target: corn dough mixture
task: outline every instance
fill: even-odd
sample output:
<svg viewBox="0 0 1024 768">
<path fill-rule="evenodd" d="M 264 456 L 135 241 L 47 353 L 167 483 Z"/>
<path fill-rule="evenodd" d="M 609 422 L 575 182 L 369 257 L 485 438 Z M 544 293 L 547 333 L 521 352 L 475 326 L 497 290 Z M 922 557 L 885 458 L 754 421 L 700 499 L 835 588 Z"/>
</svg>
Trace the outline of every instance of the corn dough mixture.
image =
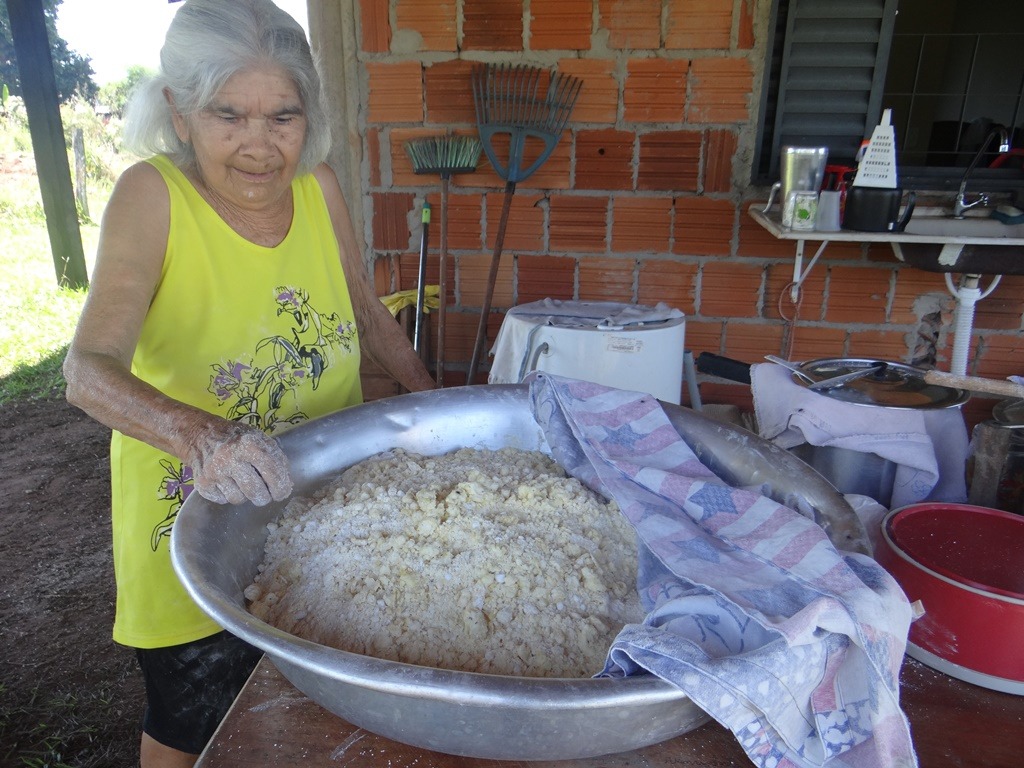
<svg viewBox="0 0 1024 768">
<path fill-rule="evenodd" d="M 636 589 L 637 549 L 634 531 L 615 505 L 586 488 L 544 453 L 507 448 L 496 451 L 465 448 L 440 457 L 426 457 L 397 449 L 372 457 L 350 468 L 313 496 L 293 499 L 270 529 L 263 563 L 245 595 L 255 616 L 289 633 L 328 646 L 391 660 L 457 670 L 532 677 L 589 677 L 602 669 L 607 650 L 623 624 L 640 621 L 644 615 Z"/>
</svg>

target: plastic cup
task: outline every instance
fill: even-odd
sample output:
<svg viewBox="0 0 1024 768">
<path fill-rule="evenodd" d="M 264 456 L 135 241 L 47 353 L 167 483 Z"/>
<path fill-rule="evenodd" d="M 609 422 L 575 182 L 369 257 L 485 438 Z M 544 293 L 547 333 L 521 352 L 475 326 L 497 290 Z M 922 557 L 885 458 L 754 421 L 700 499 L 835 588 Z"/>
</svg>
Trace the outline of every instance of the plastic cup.
<svg viewBox="0 0 1024 768">
<path fill-rule="evenodd" d="M 815 229 L 819 231 L 839 231 L 841 227 L 840 207 L 841 203 L 841 191 L 824 190 L 819 194 L 816 214 Z"/>
</svg>

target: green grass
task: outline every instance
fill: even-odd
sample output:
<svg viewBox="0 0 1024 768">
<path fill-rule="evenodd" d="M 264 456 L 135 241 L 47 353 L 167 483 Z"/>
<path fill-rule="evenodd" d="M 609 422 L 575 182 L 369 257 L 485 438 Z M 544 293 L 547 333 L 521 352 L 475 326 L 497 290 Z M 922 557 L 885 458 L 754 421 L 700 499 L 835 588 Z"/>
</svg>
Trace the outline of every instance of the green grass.
<svg viewBox="0 0 1024 768">
<path fill-rule="evenodd" d="M 87 292 L 59 287 L 42 206 L 37 177 L 34 173 L 31 154 L 22 153 L 17 156 L 19 171 L 0 174 L 0 229 L 3 233 L 3 245 L 0 249 L 0 351 L 0 406 L 12 400 L 59 396 L 63 393 L 64 381 L 60 370 Z M 83 220 L 80 226 L 87 266 L 91 271 L 98 235 L 98 226 L 90 220 Z M 110 192 L 110 182 L 100 181 L 90 193 L 90 211 L 97 220 Z M 13 166 L 8 153 L 8 168 Z"/>
<path fill-rule="evenodd" d="M 0 283 L 3 287 L 3 298 L 0 304 L 0 405 L 11 400 L 52 396 L 61 392 L 64 384 L 60 368 L 84 302 L 86 291 L 58 287 L 45 221 L 6 212 L 0 218 L 0 224 L 6 232 L 7 246 L 0 250 Z M 82 234 L 87 254 L 95 252 L 96 226 L 84 224 Z"/>
</svg>

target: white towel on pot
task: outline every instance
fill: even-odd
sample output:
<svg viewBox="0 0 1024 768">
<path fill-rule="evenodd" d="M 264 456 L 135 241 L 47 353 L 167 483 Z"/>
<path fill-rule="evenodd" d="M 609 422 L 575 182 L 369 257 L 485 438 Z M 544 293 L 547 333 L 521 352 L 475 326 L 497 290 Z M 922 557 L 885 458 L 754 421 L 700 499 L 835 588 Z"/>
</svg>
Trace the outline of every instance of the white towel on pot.
<svg viewBox="0 0 1024 768">
<path fill-rule="evenodd" d="M 967 497 L 964 474 L 969 442 L 965 423 L 960 408 L 928 409 L 885 408 L 844 402 L 810 390 L 794 381 L 790 371 L 779 365 L 765 363 L 751 366 L 751 379 L 756 418 L 760 435 L 786 449 L 805 443 L 874 453 L 898 465 L 890 505 L 894 508 L 923 501 L 964 502 Z"/>
</svg>

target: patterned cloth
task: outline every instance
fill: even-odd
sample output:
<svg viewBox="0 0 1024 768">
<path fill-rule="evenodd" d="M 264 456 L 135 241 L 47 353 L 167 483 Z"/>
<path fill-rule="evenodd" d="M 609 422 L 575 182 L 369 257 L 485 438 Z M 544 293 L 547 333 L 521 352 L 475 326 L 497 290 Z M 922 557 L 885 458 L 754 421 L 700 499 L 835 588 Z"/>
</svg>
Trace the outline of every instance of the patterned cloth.
<svg viewBox="0 0 1024 768">
<path fill-rule="evenodd" d="M 610 650 L 603 676 L 622 676 L 648 671 L 674 684 L 735 735 L 755 765 L 769 767 L 806 766 L 900 768 L 917 765 L 906 719 L 899 705 L 898 680 L 912 609 L 895 581 L 869 557 L 836 550 L 816 523 L 762 495 L 728 486 L 703 466 L 678 434 L 654 397 L 539 373 L 530 379 L 531 405 L 556 458 L 574 477 L 615 500 L 638 532 L 640 551 L 638 585 L 648 613 L 643 624 L 625 626 Z"/>
</svg>

